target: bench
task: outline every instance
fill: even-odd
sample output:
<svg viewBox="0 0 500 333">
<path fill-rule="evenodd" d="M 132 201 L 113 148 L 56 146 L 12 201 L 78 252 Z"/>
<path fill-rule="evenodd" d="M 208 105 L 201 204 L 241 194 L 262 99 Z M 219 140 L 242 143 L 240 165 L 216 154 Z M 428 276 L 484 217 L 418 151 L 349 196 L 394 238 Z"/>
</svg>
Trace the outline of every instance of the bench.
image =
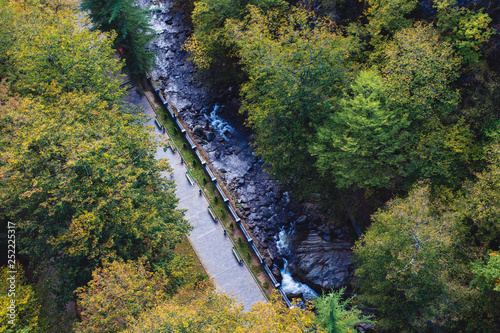
<svg viewBox="0 0 500 333">
<path fill-rule="evenodd" d="M 212 207 L 208 207 L 208 210 L 211 216 L 216 223 L 218 220 L 214 210 L 213 211 Z"/>
<path fill-rule="evenodd" d="M 240 255 L 236 248 L 233 246 L 232 250 L 234 255 L 236 258 L 239 264 L 240 264 L 244 261 L 243 260 Z"/>
<path fill-rule="evenodd" d="M 164 128 L 164 126 L 161 120 L 160 120 L 156 115 L 155 120 L 159 128 L 162 129 Z"/>
<path fill-rule="evenodd" d="M 190 172 L 187 172 L 185 173 L 188 180 L 191 185 L 195 185 L 193 184 L 195 183 L 193 178 L 192 177 L 189 173 Z"/>
</svg>

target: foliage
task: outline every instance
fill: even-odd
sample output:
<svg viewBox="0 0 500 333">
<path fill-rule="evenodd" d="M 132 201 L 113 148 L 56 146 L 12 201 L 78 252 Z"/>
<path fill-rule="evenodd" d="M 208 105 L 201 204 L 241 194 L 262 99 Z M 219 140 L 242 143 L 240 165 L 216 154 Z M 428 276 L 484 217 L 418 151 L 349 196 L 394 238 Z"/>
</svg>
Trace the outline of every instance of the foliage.
<svg viewBox="0 0 500 333">
<path fill-rule="evenodd" d="M 437 25 L 446 41 L 450 42 L 455 48 L 457 52 L 463 59 L 465 63 L 475 64 L 478 62 L 481 55 L 482 46 L 489 40 L 493 33 L 492 29 L 489 26 L 491 19 L 487 14 L 483 12 L 483 7 L 476 12 L 465 7 L 458 7 L 455 0 L 436 0 L 435 4 L 438 10 L 438 20 Z"/>
<path fill-rule="evenodd" d="M 150 26 L 146 11 L 140 8 L 134 0 L 84 0 L 81 5 L 83 10 L 90 10 L 90 16 L 96 28 L 106 32 L 112 31 L 116 31 L 116 38 L 113 45 L 118 49 L 122 49 L 125 62 L 125 67 L 130 74 L 135 77 L 141 77 L 152 68 L 154 60 L 154 53 L 146 49 L 154 38 L 154 31 Z"/>
<path fill-rule="evenodd" d="M 249 23 L 244 28 L 240 25 L 234 25 L 233 32 L 240 49 L 240 55 L 249 79 L 241 88 L 242 100 L 241 112 L 248 114 L 248 124 L 252 127 L 255 140 L 255 151 L 262 156 L 264 160 L 272 166 L 272 172 L 281 180 L 292 182 L 299 186 L 304 186 L 308 178 L 314 175 L 314 159 L 308 151 L 308 146 L 313 139 L 317 126 L 323 122 L 328 112 L 335 107 L 337 98 L 346 79 L 347 71 L 344 61 L 348 55 L 346 39 L 334 32 L 332 24 L 327 21 L 317 20 L 308 12 L 298 9 L 284 17 L 280 15 L 266 15 L 253 6 Z"/>
<path fill-rule="evenodd" d="M 337 292 L 334 291 L 326 295 L 316 298 L 314 301 L 317 313 L 317 323 L 329 333 L 334 333 L 355 332 L 357 324 L 361 322 L 370 323 L 370 319 L 362 315 L 360 310 L 355 307 L 349 309 L 352 298 L 342 299 L 346 288 L 342 288 Z"/>
<path fill-rule="evenodd" d="M 362 299 L 368 303 L 377 307 L 381 315 L 378 324 L 383 327 L 395 330 L 406 330 L 409 326 L 416 330 L 425 329 L 431 323 L 442 326 L 452 323 L 456 318 L 456 307 L 463 288 L 453 280 L 453 271 L 458 263 L 453 256 L 453 247 L 456 236 L 453 227 L 453 217 L 451 213 L 437 214 L 429 198 L 429 185 L 420 184 L 404 199 L 395 199 L 389 202 L 386 208 L 378 211 L 372 218 L 374 222 L 364 237 L 356 243 L 355 254 L 358 260 L 358 268 L 356 272 L 362 293 Z"/>
<path fill-rule="evenodd" d="M 2 267 L 0 271 L 0 287 L 2 291 L 0 295 L 0 332 L 4 333 L 19 332 L 30 332 L 35 330 L 38 325 L 38 318 L 40 310 L 40 303 L 36 295 L 34 286 L 27 282 L 23 268 L 18 263 L 14 269 L 10 269 L 6 266 Z M 11 300 L 15 300 L 15 315 L 14 319 L 15 325 L 8 323 L 12 318 L 7 315 L 10 313 Z M 18 273 L 10 273 L 10 271 L 15 271 Z M 14 288 L 11 287 L 12 284 L 16 284 Z"/>
<path fill-rule="evenodd" d="M 176 206 L 172 183 L 161 178 L 159 174 L 167 168 L 154 160 L 154 141 L 147 132 L 143 131 L 140 119 L 115 107 L 108 109 L 105 104 L 94 96 L 70 93 L 60 96 L 60 100 L 53 105 L 29 101 L 19 110 L 13 110 L 1 118 L 8 117 L 10 124 L 2 137 L 2 144 L 7 148 L 0 154 L 3 164 L 1 168 L 2 181 L 1 192 L 3 213 L 12 220 L 19 221 L 21 245 L 22 252 L 28 254 L 40 264 L 56 257 L 60 276 L 70 280 L 62 285 L 67 295 L 79 285 L 85 283 L 93 269 L 105 258 L 135 258 L 144 255 L 158 266 L 169 256 L 175 244 L 188 228 Z"/>
<path fill-rule="evenodd" d="M 245 0 L 241 1 L 223 0 L 200 0 L 195 3 L 195 7 L 193 11 L 192 18 L 194 29 L 193 33 L 187 40 L 185 45 L 194 63 L 201 69 L 208 73 L 208 77 L 212 82 L 217 84 L 223 81 L 230 84 L 241 81 L 241 73 L 237 66 L 238 59 L 236 58 L 237 46 L 233 39 L 229 37 L 227 28 L 225 26 L 227 20 L 231 19 L 241 21 L 249 14 L 248 5 L 255 6 L 265 11 L 270 10 L 275 10 L 282 11 L 286 9 L 287 5 L 284 0 Z"/>
<path fill-rule="evenodd" d="M 402 111 L 412 123 L 413 141 L 408 144 L 411 148 L 408 158 L 415 164 L 416 172 L 415 178 L 423 177 L 430 178 L 439 184 L 445 184 L 449 186 L 458 187 L 463 178 L 469 175 L 467 171 L 477 152 L 473 142 L 473 136 L 468 125 L 457 111 L 459 106 L 460 95 L 454 88 L 455 81 L 458 77 L 460 60 L 454 54 L 450 44 L 440 41 L 437 31 L 429 26 L 418 24 L 411 28 L 405 29 L 395 34 L 393 42 L 389 43 L 385 51 L 386 60 L 382 67 L 382 72 L 386 79 L 388 104 Z"/>
<path fill-rule="evenodd" d="M 369 21 L 368 30 L 373 37 L 390 33 L 391 34 L 401 29 L 407 28 L 411 25 L 411 21 L 406 16 L 413 11 L 418 3 L 418 0 L 367 0 L 368 7 L 366 10 L 366 15 Z"/>
<path fill-rule="evenodd" d="M 104 34 L 90 31 L 85 28 L 85 20 L 80 21 L 83 27 L 75 23 L 75 17 L 70 11 L 60 11 L 56 13 L 48 9 L 41 11 L 36 8 L 29 7 L 24 11 L 18 8 L 22 14 L 17 16 L 16 46 L 12 49 L 11 54 L 15 67 L 19 73 L 19 77 L 15 84 L 15 91 L 23 95 L 29 94 L 43 97 L 47 99 L 57 100 L 60 94 L 72 92 L 87 93 L 93 93 L 101 99 L 111 101 L 123 97 L 123 91 L 119 89 L 119 72 L 122 66 L 114 59 L 114 53 L 108 40 L 114 38 L 113 34 Z"/>
<path fill-rule="evenodd" d="M 390 103 L 406 110 L 410 120 L 427 121 L 435 121 L 432 117 L 442 119 L 450 115 L 457 107 L 459 96 L 457 92 L 453 90 L 451 85 L 458 75 L 459 59 L 454 56 L 451 46 L 447 43 L 439 41 L 439 35 L 435 29 L 430 26 L 417 24 L 413 27 L 404 29 L 395 34 L 394 40 L 386 45 L 384 62 L 381 66 L 382 75 L 387 77 L 388 99 Z"/>
<path fill-rule="evenodd" d="M 12 52 L 15 65 L 22 74 L 16 84 L 16 90 L 25 97 L 15 102 L 2 93 L 2 111 L 0 115 L 0 199 L 0 220 L 18 221 L 19 249 L 21 253 L 29 256 L 37 274 L 48 271 L 56 276 L 52 290 L 61 304 L 73 298 L 72 292 L 90 279 L 91 272 L 104 261 L 120 258 L 133 260 L 145 255 L 151 268 L 168 270 L 175 245 L 190 228 L 176 207 L 173 183 L 161 177 L 161 173 L 170 169 L 165 161 L 155 161 L 156 142 L 152 135 L 143 129 L 144 119 L 121 101 L 125 91 L 119 88 L 118 78 L 109 76 L 116 74 L 120 67 L 113 57 L 107 35 L 85 31 L 71 14 L 64 10 L 55 11 L 27 6 L 18 11 L 21 32 L 26 32 L 26 37 L 18 37 Z M 51 55 L 55 56 L 52 62 L 46 59 Z M 33 22 L 33 30 L 28 29 Z"/>
<path fill-rule="evenodd" d="M 1 0 L 0 3 L 0 78 L 12 77 L 12 65 L 11 60 L 9 56 L 9 52 L 13 44 L 15 39 L 14 34 L 14 24 L 13 19 L 14 15 L 12 6 L 10 5 L 8 0 Z"/>
<path fill-rule="evenodd" d="M 137 320 L 138 316 L 157 305 L 164 300 L 166 295 L 164 291 L 168 281 L 161 272 L 153 273 L 145 267 L 143 260 L 124 262 L 119 260 L 111 263 L 104 263 L 102 268 L 96 269 L 92 274 L 92 279 L 87 286 L 78 289 L 76 293 L 80 310 L 81 321 L 77 324 L 75 332 L 116 332 L 124 329 L 131 323 Z"/>
<path fill-rule="evenodd" d="M 220 295 L 210 288 L 205 288 L 201 290 L 183 290 L 171 300 L 165 302 L 152 311 L 146 313 L 136 322 L 131 325 L 125 332 L 129 333 L 136 332 L 163 332 L 167 331 L 180 332 L 233 332 L 237 333 L 250 332 L 298 332 L 310 331 L 314 326 L 314 316 L 312 312 L 297 307 L 289 309 L 279 302 L 276 294 L 272 297 L 271 302 L 260 302 L 254 305 L 251 311 L 243 313 L 241 305 L 236 305 L 234 300 L 224 295 Z M 316 332 L 324 332 L 319 328 Z"/>
<path fill-rule="evenodd" d="M 465 193 L 464 197 L 457 202 L 457 209 L 460 213 L 460 217 L 462 221 L 463 233 L 467 235 L 471 245 L 493 249 L 500 246 L 500 148 L 497 143 L 492 145 L 489 150 L 487 156 L 489 164 L 488 168 L 482 172 L 476 175 L 476 180 L 464 183 Z"/>
<path fill-rule="evenodd" d="M 493 251 L 488 254 L 486 261 L 486 263 L 479 261 L 475 263 L 473 270 L 474 274 L 476 277 L 472 282 L 472 284 L 477 285 L 483 288 L 491 291 L 500 292 L 500 256 L 497 251 Z"/>
<path fill-rule="evenodd" d="M 317 158 L 316 164 L 320 172 L 331 174 L 335 182 L 339 188 L 345 188 L 358 187 L 362 188 L 379 187 L 390 187 L 394 185 L 396 179 L 406 176 L 409 168 L 405 152 L 410 136 L 408 128 L 410 123 L 405 113 L 392 109 L 386 101 L 386 90 L 382 78 L 374 71 L 362 71 L 357 78 L 350 86 L 350 94 L 345 93 L 343 98 L 340 102 L 341 108 L 335 113 L 331 115 L 330 120 L 319 128 L 317 142 L 311 148 L 312 152 Z"/>
</svg>

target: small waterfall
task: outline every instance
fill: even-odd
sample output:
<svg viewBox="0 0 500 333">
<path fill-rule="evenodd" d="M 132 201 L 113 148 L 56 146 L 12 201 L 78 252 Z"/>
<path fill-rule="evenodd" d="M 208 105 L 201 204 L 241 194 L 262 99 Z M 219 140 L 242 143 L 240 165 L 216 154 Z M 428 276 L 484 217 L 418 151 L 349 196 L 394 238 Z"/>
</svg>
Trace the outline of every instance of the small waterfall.
<svg viewBox="0 0 500 333">
<path fill-rule="evenodd" d="M 307 285 L 294 280 L 288 268 L 288 261 L 283 257 L 284 263 L 284 267 L 280 271 L 283 279 L 281 284 L 284 292 L 288 294 L 297 294 L 302 293 L 304 300 L 311 300 L 318 296 L 316 292 Z M 290 255 L 289 248 L 289 240 L 286 232 L 283 228 L 279 233 L 278 238 L 276 244 L 279 254 L 284 257 Z"/>
<path fill-rule="evenodd" d="M 206 119 L 210 121 L 210 125 L 225 138 L 225 134 L 230 133 L 234 133 L 234 128 L 231 126 L 217 114 L 217 112 L 220 108 L 225 106 L 221 106 L 217 103 L 216 103 L 212 111 L 211 111 L 209 116 L 205 114 Z"/>
</svg>

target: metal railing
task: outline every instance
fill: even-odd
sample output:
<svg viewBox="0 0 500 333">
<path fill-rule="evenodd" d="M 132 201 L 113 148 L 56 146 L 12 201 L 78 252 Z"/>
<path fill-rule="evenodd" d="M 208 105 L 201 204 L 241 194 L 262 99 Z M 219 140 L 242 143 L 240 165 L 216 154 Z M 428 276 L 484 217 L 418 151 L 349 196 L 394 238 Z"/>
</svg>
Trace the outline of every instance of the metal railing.
<svg viewBox="0 0 500 333">
<path fill-rule="evenodd" d="M 196 146 L 172 109 L 169 104 L 161 94 L 159 89 L 149 75 L 148 80 L 155 92 L 169 112 L 172 118 L 190 145 L 202 165 L 204 170 L 214 184 L 221 197 L 222 197 L 235 221 L 244 235 L 250 247 L 258 259 L 261 265 L 276 289 L 279 291 L 288 307 L 292 307 L 292 305 L 281 285 L 276 279 L 266 263 L 262 255 L 255 245 L 252 239 L 243 225 L 242 225 L 241 220 L 232 206 L 230 200 L 224 192 L 217 182 L 217 179 L 210 167 L 203 158 L 200 153 L 196 150 Z M 243 260 L 254 278 L 266 297 L 268 298 L 245 260 Z M 216 212 L 210 201 L 207 196 L 207 201 L 214 212 Z M 233 239 L 229 237 L 235 248 L 236 244 Z M 192 173 L 187 166 L 186 167 L 189 173 Z M 221 223 L 222 227 L 226 229 L 223 223 Z M 220 222 L 221 218 L 217 215 Z M 176 150 L 180 153 L 179 149 Z M 202 191 L 205 196 L 207 195 Z"/>
</svg>

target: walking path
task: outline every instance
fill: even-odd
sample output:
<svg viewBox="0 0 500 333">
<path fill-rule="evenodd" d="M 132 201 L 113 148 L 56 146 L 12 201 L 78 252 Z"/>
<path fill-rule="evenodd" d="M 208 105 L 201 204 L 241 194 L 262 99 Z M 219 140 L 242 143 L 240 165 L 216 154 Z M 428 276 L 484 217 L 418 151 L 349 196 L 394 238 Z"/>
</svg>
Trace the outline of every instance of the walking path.
<svg viewBox="0 0 500 333">
<path fill-rule="evenodd" d="M 253 304 L 266 300 L 265 296 L 246 265 L 239 264 L 232 252 L 232 243 L 229 236 L 225 236 L 221 225 L 213 220 L 208 210 L 209 205 L 205 196 L 199 194 L 199 186 L 190 184 L 185 174 L 187 170 L 185 165 L 181 163 L 180 153 L 175 153 L 170 149 L 165 150 L 160 146 L 155 154 L 157 159 L 166 158 L 173 169 L 173 176 L 176 186 L 176 194 L 179 199 L 179 209 L 186 209 L 185 217 L 194 228 L 188 237 L 196 253 L 210 278 L 213 278 L 217 290 L 227 294 L 240 301 L 244 306 L 245 310 L 250 310 Z M 143 107 L 145 113 L 150 119 L 146 125 L 154 126 L 157 139 L 161 141 L 163 137 L 154 120 L 155 114 L 146 97 L 138 94 L 136 88 L 131 88 L 127 100 L 135 105 Z M 166 171 L 163 177 L 168 177 Z"/>
</svg>

